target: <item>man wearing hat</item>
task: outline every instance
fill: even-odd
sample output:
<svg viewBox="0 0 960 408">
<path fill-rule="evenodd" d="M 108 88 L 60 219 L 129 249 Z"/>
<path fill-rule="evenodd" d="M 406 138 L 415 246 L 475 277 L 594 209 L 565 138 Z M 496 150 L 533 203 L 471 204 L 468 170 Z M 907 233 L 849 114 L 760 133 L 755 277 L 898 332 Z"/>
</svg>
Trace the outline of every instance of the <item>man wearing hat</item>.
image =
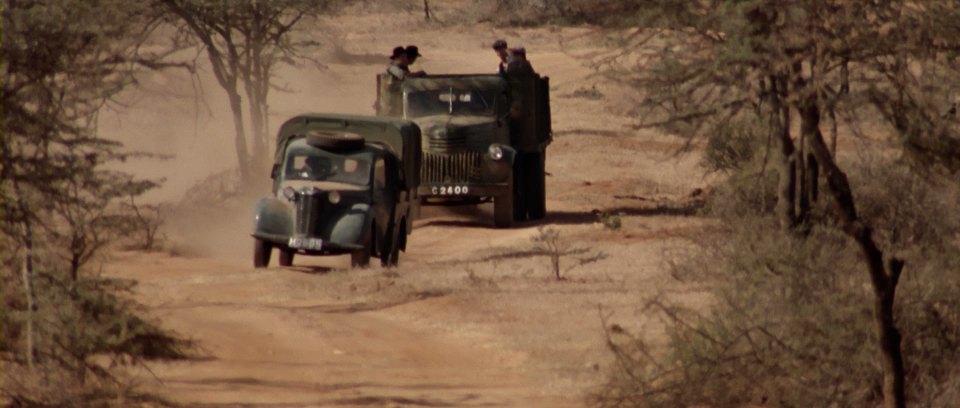
<svg viewBox="0 0 960 408">
<path fill-rule="evenodd" d="M 386 72 L 398 80 L 401 80 L 410 77 L 424 76 L 426 74 L 423 71 L 411 72 L 409 67 L 420 55 L 416 46 L 411 45 L 405 48 L 401 46 L 395 47 L 390 58 L 392 62 L 388 66 Z"/>
</svg>

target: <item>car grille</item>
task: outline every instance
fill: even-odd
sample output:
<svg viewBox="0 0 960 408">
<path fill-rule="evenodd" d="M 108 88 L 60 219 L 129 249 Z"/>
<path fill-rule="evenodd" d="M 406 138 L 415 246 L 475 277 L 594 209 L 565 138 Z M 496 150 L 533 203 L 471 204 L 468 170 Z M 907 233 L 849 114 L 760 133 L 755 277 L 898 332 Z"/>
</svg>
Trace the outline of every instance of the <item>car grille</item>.
<svg viewBox="0 0 960 408">
<path fill-rule="evenodd" d="M 320 195 L 309 193 L 300 193 L 296 201 L 296 210 L 297 214 L 296 221 L 296 234 L 300 236 L 311 236 L 318 216 L 322 210 L 322 206 L 326 200 L 322 200 Z"/>
<path fill-rule="evenodd" d="M 480 179 L 480 167 L 482 163 L 482 153 L 476 152 L 452 153 L 448 154 L 438 153 L 432 153 L 424 152 L 421 176 L 421 182 L 434 184 L 439 183 L 448 183 L 467 182 Z"/>
</svg>

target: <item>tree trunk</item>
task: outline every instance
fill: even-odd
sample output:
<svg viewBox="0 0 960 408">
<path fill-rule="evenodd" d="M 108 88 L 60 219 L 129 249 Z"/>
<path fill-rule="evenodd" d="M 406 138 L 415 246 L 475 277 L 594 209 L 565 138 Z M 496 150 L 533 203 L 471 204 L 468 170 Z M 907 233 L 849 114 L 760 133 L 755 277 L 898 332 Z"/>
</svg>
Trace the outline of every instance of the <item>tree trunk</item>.
<svg viewBox="0 0 960 408">
<path fill-rule="evenodd" d="M 844 232 L 857 243 L 867 264 L 875 297 L 874 312 L 874 320 L 882 356 L 884 408 L 905 408 L 905 380 L 904 363 L 901 348 L 901 336 L 895 325 L 894 314 L 894 306 L 896 289 L 904 264 L 902 260 L 893 257 L 885 267 L 883 254 L 872 238 L 872 229 L 858 217 L 847 177 L 836 164 L 819 130 L 816 130 L 810 140 L 810 150 L 823 169 L 829 191 L 839 211 Z M 819 111 L 815 110 L 810 114 L 819 116 Z"/>
<path fill-rule="evenodd" d="M 250 163 L 246 139 L 246 133 L 243 121 L 243 117 L 241 96 L 234 90 L 227 89 L 231 109 L 233 116 L 235 131 L 235 145 L 240 173 L 241 182 L 244 186 L 252 181 L 252 177 L 250 169 Z"/>
<path fill-rule="evenodd" d="M 33 337 L 34 329 L 34 302 L 32 286 L 33 265 L 32 262 L 32 246 L 31 229 L 29 221 L 24 222 L 25 232 L 24 246 L 21 273 L 22 282 L 27 305 L 26 321 L 25 354 L 28 368 L 33 368 L 34 362 L 34 341 Z"/>
<path fill-rule="evenodd" d="M 786 230 L 793 228 L 796 224 L 795 200 L 796 184 L 796 175 L 795 148 L 789 134 L 789 122 L 790 118 L 789 109 L 782 101 L 781 94 L 785 92 L 785 81 L 771 76 L 771 84 L 772 90 L 770 94 L 771 110 L 770 127 L 778 142 L 777 161 L 778 180 L 776 213 L 781 227 Z"/>
</svg>

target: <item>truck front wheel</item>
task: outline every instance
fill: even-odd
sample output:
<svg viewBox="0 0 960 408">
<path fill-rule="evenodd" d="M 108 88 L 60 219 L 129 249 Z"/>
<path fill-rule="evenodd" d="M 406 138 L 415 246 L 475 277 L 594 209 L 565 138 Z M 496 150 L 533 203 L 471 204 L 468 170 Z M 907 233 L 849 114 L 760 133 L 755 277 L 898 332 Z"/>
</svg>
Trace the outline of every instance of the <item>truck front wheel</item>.
<svg viewBox="0 0 960 408">
<path fill-rule="evenodd" d="M 529 161 L 527 168 L 529 182 L 527 202 L 528 219 L 532 220 L 539 220 L 545 217 L 546 213 L 545 196 L 545 152 L 539 152 L 530 154 Z"/>
<path fill-rule="evenodd" d="M 512 227 L 514 219 L 514 186 L 513 173 L 509 177 L 508 187 L 507 187 L 505 192 L 494 198 L 494 223 L 497 228 L 508 228 Z"/>
</svg>

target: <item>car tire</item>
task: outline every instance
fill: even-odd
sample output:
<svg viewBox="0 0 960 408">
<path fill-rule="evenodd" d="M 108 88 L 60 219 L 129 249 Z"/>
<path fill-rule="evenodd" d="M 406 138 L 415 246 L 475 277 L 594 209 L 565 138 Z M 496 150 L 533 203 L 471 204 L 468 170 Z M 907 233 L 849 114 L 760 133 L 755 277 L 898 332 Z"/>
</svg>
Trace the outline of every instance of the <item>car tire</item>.
<svg viewBox="0 0 960 408">
<path fill-rule="evenodd" d="M 288 267 L 292 266 L 295 253 L 294 249 L 286 248 L 280 248 L 279 258 L 278 261 L 280 266 Z"/>
<path fill-rule="evenodd" d="M 353 134 L 334 134 L 312 133 L 307 135 L 307 143 L 318 148 L 334 151 L 339 151 L 356 150 L 362 148 L 365 143 L 365 139 L 361 136 Z"/>
<path fill-rule="evenodd" d="M 394 267 L 398 266 L 401 247 L 401 241 L 406 233 L 406 228 L 405 223 L 400 224 L 398 233 L 394 237 L 389 254 L 388 260 L 385 266 Z"/>
<path fill-rule="evenodd" d="M 266 268 L 269 264 L 273 247 L 271 243 L 255 237 L 254 248 L 254 268 Z"/>
<path fill-rule="evenodd" d="M 373 251 L 373 233 L 372 231 L 368 233 L 364 239 L 364 245 L 362 249 L 358 249 L 351 252 L 351 267 L 356 268 L 365 268 L 369 266 Z"/>
</svg>

